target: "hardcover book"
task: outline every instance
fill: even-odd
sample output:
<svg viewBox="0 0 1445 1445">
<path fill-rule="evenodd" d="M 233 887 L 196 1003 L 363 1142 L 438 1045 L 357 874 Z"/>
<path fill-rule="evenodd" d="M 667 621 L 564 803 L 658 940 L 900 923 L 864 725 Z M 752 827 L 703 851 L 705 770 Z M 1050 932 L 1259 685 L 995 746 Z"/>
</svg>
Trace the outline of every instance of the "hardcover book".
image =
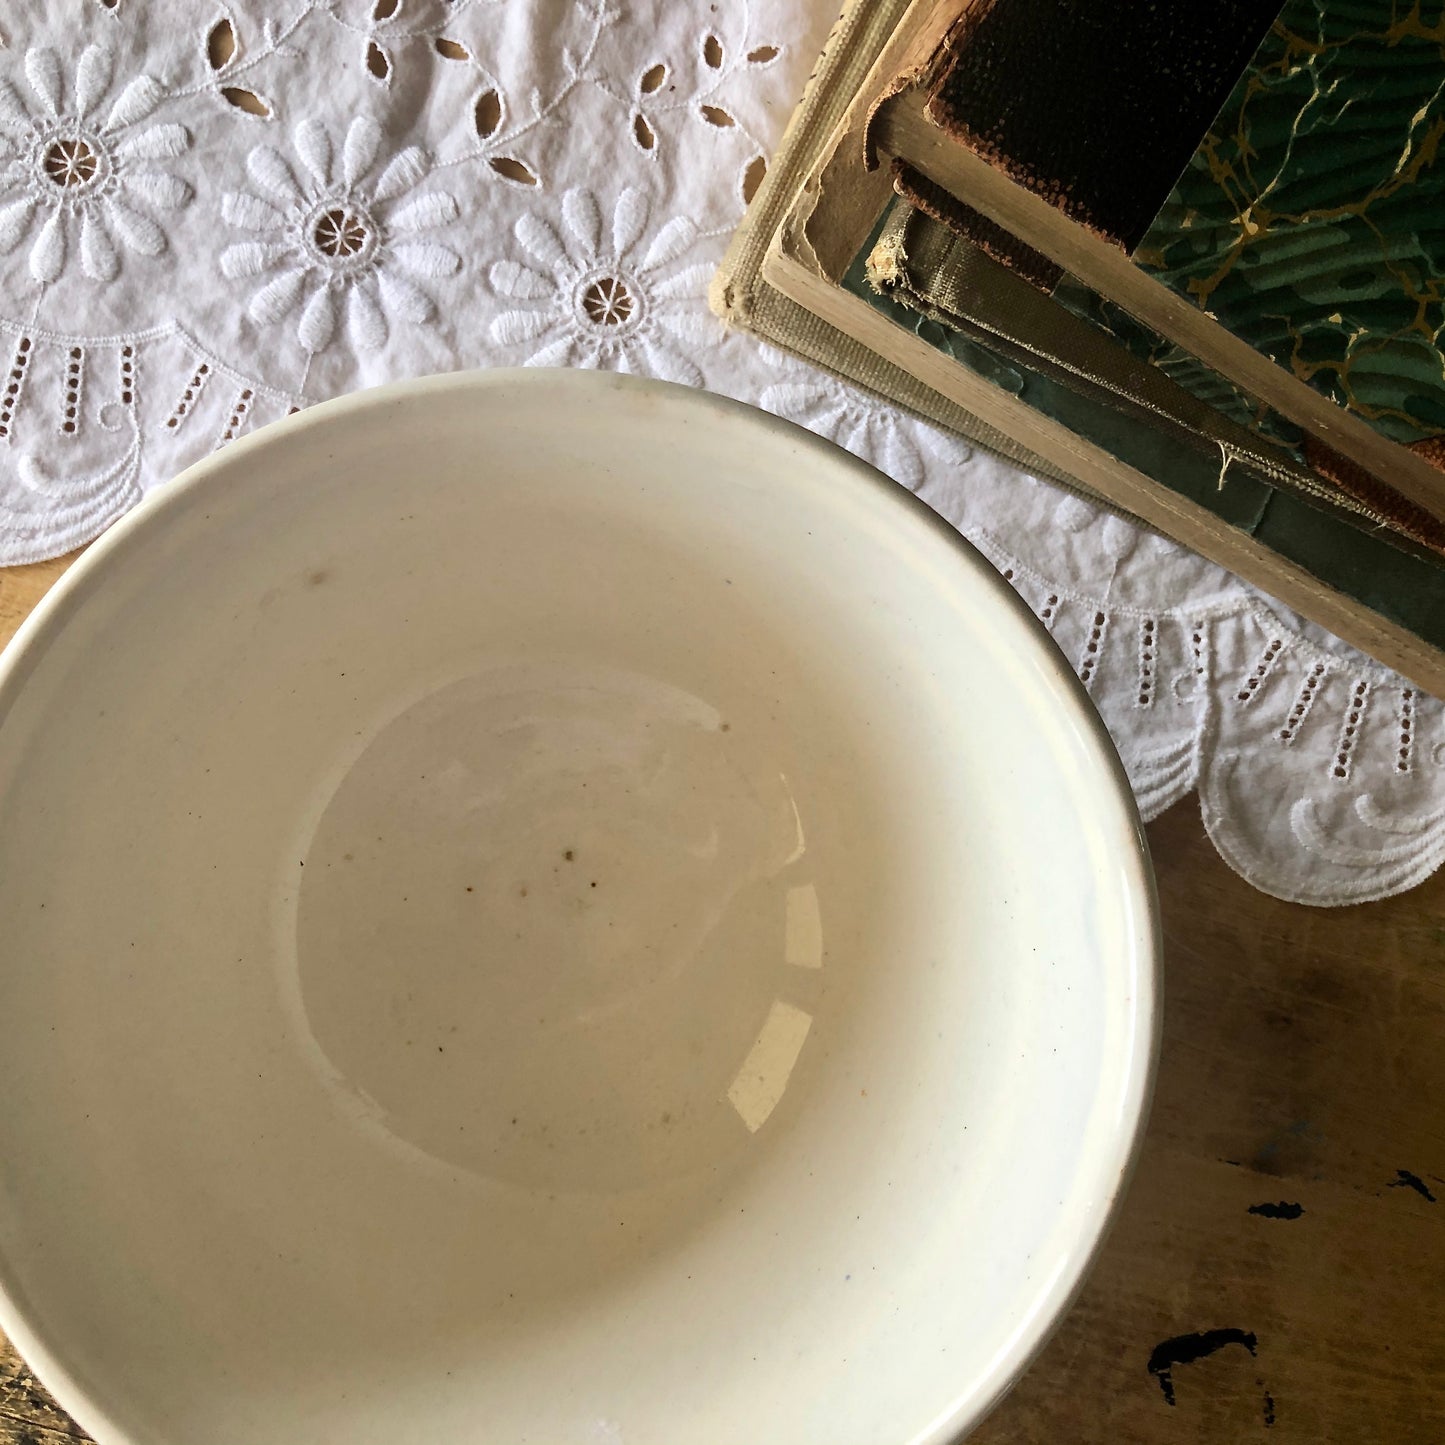
<svg viewBox="0 0 1445 1445">
<path fill-rule="evenodd" d="M 720 314 L 1036 471 L 1095 495 L 1216 559 L 1439 694 L 1445 694 L 1445 425 L 1445 381 L 1432 308 L 1443 280 L 1422 208 L 1435 196 L 1434 147 L 1444 123 L 1445 19 L 1358 0 L 1196 6 L 1176 0 L 1104 13 L 1077 0 L 936 0 L 868 5 L 845 12 L 712 289 Z"/>
</svg>

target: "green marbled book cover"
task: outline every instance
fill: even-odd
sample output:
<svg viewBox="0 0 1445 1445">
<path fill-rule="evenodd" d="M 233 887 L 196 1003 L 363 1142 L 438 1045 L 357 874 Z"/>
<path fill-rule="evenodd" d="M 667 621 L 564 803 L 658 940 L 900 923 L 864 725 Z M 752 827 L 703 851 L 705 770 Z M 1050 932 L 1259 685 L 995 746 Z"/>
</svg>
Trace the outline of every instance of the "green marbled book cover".
<svg viewBox="0 0 1445 1445">
<path fill-rule="evenodd" d="M 1445 0 L 1289 0 L 1133 256 L 1141 267 L 1303 381 L 1399 443 L 1418 443 L 1445 433 L 1445 162 L 1438 153 L 1445 126 Z"/>
</svg>

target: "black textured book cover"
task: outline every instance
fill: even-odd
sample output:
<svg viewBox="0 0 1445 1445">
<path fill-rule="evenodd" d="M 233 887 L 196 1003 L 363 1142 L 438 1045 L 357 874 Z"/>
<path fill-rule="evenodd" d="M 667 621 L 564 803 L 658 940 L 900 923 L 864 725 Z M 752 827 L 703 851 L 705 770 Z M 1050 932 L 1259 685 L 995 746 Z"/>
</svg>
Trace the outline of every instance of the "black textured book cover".
<svg viewBox="0 0 1445 1445">
<path fill-rule="evenodd" d="M 975 8 L 955 34 L 946 66 L 929 102 L 928 115 L 949 134 L 1055 205 L 1070 218 L 1132 251 L 1146 231 L 1277 15 L 1282 0 L 992 0 Z"/>
</svg>

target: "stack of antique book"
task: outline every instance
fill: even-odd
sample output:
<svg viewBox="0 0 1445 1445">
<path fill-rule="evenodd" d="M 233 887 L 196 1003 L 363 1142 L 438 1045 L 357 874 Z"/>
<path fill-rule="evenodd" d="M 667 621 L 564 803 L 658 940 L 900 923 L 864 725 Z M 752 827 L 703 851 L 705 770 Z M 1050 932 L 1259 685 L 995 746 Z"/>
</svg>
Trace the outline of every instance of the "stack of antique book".
<svg viewBox="0 0 1445 1445">
<path fill-rule="evenodd" d="M 1445 223 L 1445 2 L 1424 0 L 1155 0 L 1134 6 L 1075 0 L 858 0 L 842 17 L 712 289 L 718 313 L 1030 468 L 1099 496 L 1219 561 L 1443 697 L 1445 689 Z"/>
</svg>

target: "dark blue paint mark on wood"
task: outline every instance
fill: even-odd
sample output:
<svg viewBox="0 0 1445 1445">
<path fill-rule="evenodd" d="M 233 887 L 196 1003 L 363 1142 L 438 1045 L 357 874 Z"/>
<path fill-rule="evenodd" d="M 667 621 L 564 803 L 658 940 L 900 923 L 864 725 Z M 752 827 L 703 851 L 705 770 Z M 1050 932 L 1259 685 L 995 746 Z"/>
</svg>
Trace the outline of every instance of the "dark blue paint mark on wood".
<svg viewBox="0 0 1445 1445">
<path fill-rule="evenodd" d="M 1403 1169 L 1397 1169 L 1397 1178 L 1389 1183 L 1388 1187 L 1396 1188 L 1405 1187 L 1412 1189 L 1430 1203 L 1437 1202 L 1437 1198 L 1421 1178 L 1409 1170 Z"/>
<path fill-rule="evenodd" d="M 1242 1345 L 1253 1357 L 1257 1351 L 1257 1338 L 1255 1334 L 1235 1328 L 1223 1328 L 1177 1336 L 1161 1342 L 1150 1355 L 1147 1368 L 1158 1380 L 1167 1403 L 1172 1406 L 1176 1404 L 1172 1373 L 1176 1366 L 1195 1362 L 1230 1344 Z"/>
<path fill-rule="evenodd" d="M 1281 1201 L 1277 1203 L 1266 1202 L 1249 1206 L 1248 1212 L 1265 1218 L 1283 1220 L 1294 1220 L 1300 1218 L 1305 1211 L 1300 1203 Z"/>
</svg>

